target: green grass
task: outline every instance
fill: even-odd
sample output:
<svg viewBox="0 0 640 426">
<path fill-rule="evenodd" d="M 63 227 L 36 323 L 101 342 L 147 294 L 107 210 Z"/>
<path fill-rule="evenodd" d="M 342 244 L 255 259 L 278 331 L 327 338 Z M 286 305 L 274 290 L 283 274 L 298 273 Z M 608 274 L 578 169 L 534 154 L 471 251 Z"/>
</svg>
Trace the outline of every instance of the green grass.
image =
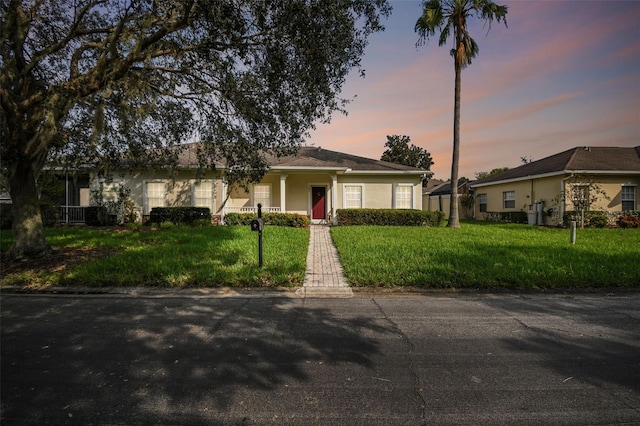
<svg viewBox="0 0 640 426">
<path fill-rule="evenodd" d="M 51 228 L 46 230 L 47 240 L 53 249 L 72 248 L 96 248 L 107 250 L 109 255 L 87 260 L 61 271 L 28 272 L 8 275 L 2 278 L 2 285 L 23 285 L 37 287 L 62 285 L 67 286 L 164 286 L 168 287 L 237 286 L 290 286 L 301 285 L 304 278 L 308 240 L 308 230 L 282 227 L 267 227 L 263 233 L 264 261 L 263 269 L 258 267 L 257 233 L 252 233 L 248 227 L 185 227 L 179 226 L 156 230 L 114 232 L 78 227 Z M 8 249 L 11 239 L 10 233 L 3 232 L 0 242 L 2 250 Z"/>
<path fill-rule="evenodd" d="M 332 228 L 332 235 L 350 284 L 356 286 L 412 286 L 428 288 L 547 288 L 570 287 L 640 287 L 640 231 L 632 229 L 578 229 L 576 245 L 571 246 L 569 230 L 517 225 L 478 222 L 462 223 L 461 229 L 439 228 L 386 227 L 371 227 L 361 226 Z"/>
</svg>

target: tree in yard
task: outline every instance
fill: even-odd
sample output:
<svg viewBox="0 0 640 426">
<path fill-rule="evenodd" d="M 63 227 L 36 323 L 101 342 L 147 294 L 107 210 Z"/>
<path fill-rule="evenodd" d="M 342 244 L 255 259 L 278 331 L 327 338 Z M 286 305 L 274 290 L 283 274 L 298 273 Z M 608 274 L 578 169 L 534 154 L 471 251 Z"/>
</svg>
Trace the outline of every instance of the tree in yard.
<svg viewBox="0 0 640 426">
<path fill-rule="evenodd" d="M 430 170 L 430 166 L 434 164 L 431 157 L 430 153 L 425 149 L 410 143 L 410 136 L 388 135 L 385 145 L 387 148 L 381 156 L 381 160 L 413 167 L 421 168 L 426 170 Z M 433 173 L 427 173 L 427 178 L 431 177 Z"/>
<path fill-rule="evenodd" d="M 565 180 L 564 195 L 565 204 L 569 200 L 573 206 L 575 211 L 579 213 L 580 223 L 580 227 L 584 229 L 585 221 L 585 212 L 590 210 L 600 199 L 610 200 L 610 198 L 598 182 L 594 176 L 587 174 L 575 174 Z"/>
<path fill-rule="evenodd" d="M 475 176 L 476 180 L 484 179 L 485 178 L 509 170 L 509 168 L 507 167 L 502 167 L 500 168 L 495 168 L 493 169 L 489 172 L 479 172 L 475 173 Z"/>
<path fill-rule="evenodd" d="M 214 167 L 215 161 L 226 160 L 226 180 L 230 183 L 260 179 L 266 170 L 265 155 L 292 153 L 316 122 L 329 119 L 333 111 L 343 111 L 347 101 L 338 96 L 349 70 L 360 67 L 360 60 L 369 35 L 383 29 L 379 19 L 391 12 L 386 0 L 317 1 L 241 0 L 127 0 L 0 0 L 0 105 L 1 167 L 9 186 L 14 215 L 12 257 L 33 256 L 48 251 L 38 204 L 38 180 L 47 161 L 64 159 L 68 169 L 82 163 L 97 164 L 103 173 L 118 167 L 142 168 L 151 164 L 174 165 L 184 141 L 199 140 L 198 163 L 202 169 Z"/>
<path fill-rule="evenodd" d="M 478 54 L 478 45 L 471 37 L 468 31 L 467 22 L 471 17 L 477 17 L 490 25 L 493 20 L 506 23 L 507 6 L 498 5 L 489 0 L 425 0 L 423 4 L 423 10 L 415 25 L 414 29 L 419 35 L 418 45 L 422 45 L 439 31 L 439 46 L 445 45 L 452 34 L 454 45 L 450 52 L 454 59 L 455 81 L 453 143 L 453 150 L 451 172 L 451 182 L 458 182 L 458 172 L 460 137 L 460 109 L 461 71 L 469 65 L 474 57 Z M 450 202 L 450 214 L 447 226 L 456 228 L 460 226 L 459 222 L 457 194 L 453 185 Z"/>
</svg>

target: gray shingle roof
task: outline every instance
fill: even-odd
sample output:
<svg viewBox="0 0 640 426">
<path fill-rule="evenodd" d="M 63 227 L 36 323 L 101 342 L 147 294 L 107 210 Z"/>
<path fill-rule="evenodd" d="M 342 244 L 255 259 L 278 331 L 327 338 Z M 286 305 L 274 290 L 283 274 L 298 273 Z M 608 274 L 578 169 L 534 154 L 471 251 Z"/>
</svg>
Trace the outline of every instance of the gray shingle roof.
<svg viewBox="0 0 640 426">
<path fill-rule="evenodd" d="M 301 147 L 296 155 L 278 157 L 274 156 L 267 156 L 267 163 L 273 169 L 315 169 L 343 171 L 349 169 L 353 171 L 368 172 L 395 173 L 422 174 L 428 172 L 422 169 L 348 154 L 317 147 Z M 198 145 L 195 142 L 179 153 L 179 165 L 183 167 L 197 167 L 197 157 L 196 152 Z M 216 162 L 217 167 L 224 168 L 224 163 Z"/>
<path fill-rule="evenodd" d="M 635 147 L 577 147 L 491 176 L 475 181 L 472 186 L 476 186 L 489 183 L 508 180 L 514 180 L 549 174 L 567 172 L 621 172 L 640 173 L 640 146 Z"/>
<path fill-rule="evenodd" d="M 379 160 L 372 159 L 329 150 L 319 147 L 301 147 L 296 155 L 277 158 L 275 157 L 268 157 L 268 164 L 274 169 L 291 167 L 312 168 L 349 169 L 356 171 L 400 172 L 421 173 L 425 173 L 426 170 Z"/>
</svg>

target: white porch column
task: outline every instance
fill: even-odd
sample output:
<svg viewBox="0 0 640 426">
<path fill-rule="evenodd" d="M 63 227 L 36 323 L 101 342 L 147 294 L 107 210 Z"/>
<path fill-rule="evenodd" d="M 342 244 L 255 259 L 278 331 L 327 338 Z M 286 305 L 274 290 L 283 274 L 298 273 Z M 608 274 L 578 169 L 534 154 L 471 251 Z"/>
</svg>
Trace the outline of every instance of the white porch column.
<svg viewBox="0 0 640 426">
<path fill-rule="evenodd" d="M 286 180 L 289 174 L 285 173 L 281 173 L 280 178 L 280 209 L 282 213 L 286 212 Z"/>
<path fill-rule="evenodd" d="M 336 211 L 338 194 L 337 173 L 332 173 L 331 176 L 332 181 L 331 194 L 331 212 L 332 224 L 335 225 L 337 224 Z"/>
</svg>

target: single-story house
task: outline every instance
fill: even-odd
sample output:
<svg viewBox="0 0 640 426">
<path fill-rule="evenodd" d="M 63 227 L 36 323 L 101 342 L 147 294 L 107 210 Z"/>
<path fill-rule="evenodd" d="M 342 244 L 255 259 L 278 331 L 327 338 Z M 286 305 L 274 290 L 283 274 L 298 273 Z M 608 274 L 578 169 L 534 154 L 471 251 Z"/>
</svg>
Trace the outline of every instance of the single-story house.
<svg viewBox="0 0 640 426">
<path fill-rule="evenodd" d="M 451 186 L 450 181 L 444 181 L 436 179 L 430 179 L 423 188 L 422 196 L 423 200 L 423 210 L 430 211 L 442 211 L 448 218 L 450 211 L 450 206 Z M 470 189 L 469 182 L 459 182 L 458 189 L 458 206 L 459 216 L 464 219 L 471 219 L 473 211 L 469 209 L 465 203 L 465 197 L 470 194 Z"/>
<path fill-rule="evenodd" d="M 197 176 L 198 163 L 195 154 L 195 143 L 181 154 L 176 171 L 160 169 L 121 174 L 115 173 L 111 180 L 91 178 L 90 186 L 76 189 L 79 193 L 67 198 L 83 202 L 74 206 L 62 206 L 62 212 L 72 210 L 90 202 L 86 194 L 102 186 L 102 193 L 105 200 L 115 196 L 115 189 L 120 186 L 129 187 L 139 218 L 145 218 L 154 207 L 191 206 L 209 207 L 216 218 L 223 222 L 226 214 L 230 212 L 255 212 L 260 202 L 263 212 L 284 212 L 308 215 L 313 223 L 324 223 L 336 220 L 336 209 L 348 208 L 422 209 L 421 183 L 428 171 L 421 169 L 357 156 L 315 147 L 301 147 L 296 155 L 268 158 L 269 170 L 261 181 L 250 186 L 247 190 L 237 187 L 229 188 L 224 178 L 225 164 L 217 164 L 216 171 L 208 171 L 202 176 Z"/>
<path fill-rule="evenodd" d="M 638 186 L 640 182 L 640 147 L 577 147 L 476 181 L 471 184 L 475 197 L 474 216 L 481 220 L 491 213 L 525 211 L 545 212 L 549 214 L 539 214 L 536 223 L 558 224 L 565 211 L 580 210 L 577 205 L 583 201 L 587 210 L 600 210 L 612 213 L 639 209 L 638 196 Z M 593 193 L 597 188 L 598 194 Z"/>
</svg>

